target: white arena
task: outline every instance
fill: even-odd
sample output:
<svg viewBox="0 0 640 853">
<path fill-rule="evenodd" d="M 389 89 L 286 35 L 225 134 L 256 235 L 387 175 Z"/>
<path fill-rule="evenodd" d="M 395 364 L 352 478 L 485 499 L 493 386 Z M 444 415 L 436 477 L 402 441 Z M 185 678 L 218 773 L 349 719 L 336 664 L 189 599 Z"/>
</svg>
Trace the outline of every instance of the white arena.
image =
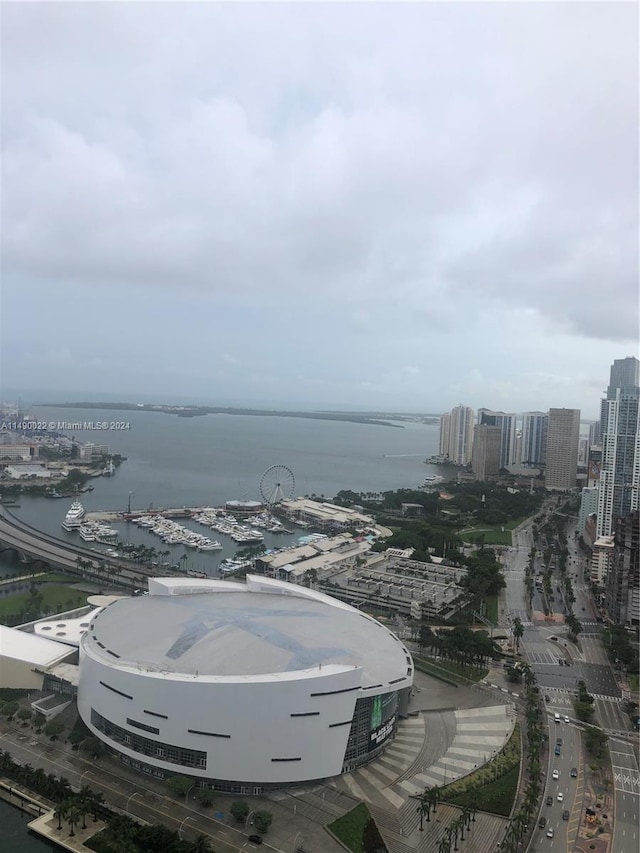
<svg viewBox="0 0 640 853">
<path fill-rule="evenodd" d="M 223 791 L 258 794 L 264 789 L 324 779 L 358 767 L 379 755 L 395 734 L 398 718 L 405 715 L 413 678 L 413 661 L 403 643 L 377 620 L 329 596 L 295 585 L 258 576 L 248 576 L 245 583 L 185 578 L 150 578 L 148 595 L 118 600 L 97 613 L 81 640 L 78 708 L 87 727 L 130 766 L 161 777 L 182 774 Z"/>
</svg>

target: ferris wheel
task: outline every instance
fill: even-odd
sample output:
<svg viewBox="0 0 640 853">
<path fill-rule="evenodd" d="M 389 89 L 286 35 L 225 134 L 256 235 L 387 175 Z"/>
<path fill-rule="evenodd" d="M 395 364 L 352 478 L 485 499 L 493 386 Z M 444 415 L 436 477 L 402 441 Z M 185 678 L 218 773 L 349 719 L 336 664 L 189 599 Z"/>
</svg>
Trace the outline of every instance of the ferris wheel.
<svg viewBox="0 0 640 853">
<path fill-rule="evenodd" d="M 294 475 L 290 468 L 284 465 L 273 465 L 266 470 L 263 474 L 260 481 L 260 493 L 264 501 L 268 505 L 272 505 L 285 500 L 289 500 L 293 495 L 295 487 L 295 480 Z"/>
</svg>

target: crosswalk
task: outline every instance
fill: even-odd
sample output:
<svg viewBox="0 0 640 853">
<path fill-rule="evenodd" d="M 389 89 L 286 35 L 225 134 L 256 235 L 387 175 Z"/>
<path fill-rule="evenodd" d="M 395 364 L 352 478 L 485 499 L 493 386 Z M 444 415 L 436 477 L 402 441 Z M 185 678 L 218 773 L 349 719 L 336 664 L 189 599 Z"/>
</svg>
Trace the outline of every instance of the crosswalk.
<svg viewBox="0 0 640 853">
<path fill-rule="evenodd" d="M 519 618 L 521 622 L 524 627 L 532 627 L 534 623 L 530 619 L 528 614 L 526 610 L 512 610 L 509 614 L 512 618 L 512 622 L 515 618 Z"/>
<path fill-rule="evenodd" d="M 543 687 L 544 694 L 550 696 L 550 702 L 546 704 L 549 706 L 573 706 L 573 700 L 575 696 L 575 692 L 566 688 L 552 687 Z M 615 704 L 621 704 L 622 698 L 596 693 L 592 694 L 594 699 L 604 701 Z"/>
<path fill-rule="evenodd" d="M 613 765 L 613 770 L 614 786 L 616 790 L 628 793 L 640 793 L 640 773 L 636 770 L 628 768 L 618 767 Z"/>
<path fill-rule="evenodd" d="M 530 663 L 535 664 L 557 665 L 559 659 L 550 652 L 546 651 L 542 651 L 528 650 L 527 655 Z"/>
</svg>

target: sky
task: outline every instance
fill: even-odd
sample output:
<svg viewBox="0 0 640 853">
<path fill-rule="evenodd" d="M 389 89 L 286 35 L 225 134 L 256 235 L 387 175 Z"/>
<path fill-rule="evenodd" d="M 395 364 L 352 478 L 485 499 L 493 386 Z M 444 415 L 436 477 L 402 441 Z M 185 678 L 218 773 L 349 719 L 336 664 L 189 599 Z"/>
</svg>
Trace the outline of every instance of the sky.
<svg viewBox="0 0 640 853">
<path fill-rule="evenodd" d="M 442 413 L 458 404 L 512 411 L 574 406 L 595 419 L 612 360 L 638 354 L 638 6 L 634 3 L 71 3 L 2 3 L 2 290 L 0 302 L 0 393 L 148 400 Z"/>
</svg>

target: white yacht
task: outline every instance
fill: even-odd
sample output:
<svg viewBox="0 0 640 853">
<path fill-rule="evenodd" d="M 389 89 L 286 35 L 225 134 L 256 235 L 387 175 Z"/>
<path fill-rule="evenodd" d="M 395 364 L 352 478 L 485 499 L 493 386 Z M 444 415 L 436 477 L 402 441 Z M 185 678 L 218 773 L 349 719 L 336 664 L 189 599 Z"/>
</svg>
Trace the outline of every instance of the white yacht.
<svg viewBox="0 0 640 853">
<path fill-rule="evenodd" d="M 78 530 L 81 538 L 85 541 L 95 541 L 96 539 L 95 530 L 93 525 L 85 524 L 79 527 Z"/>
<path fill-rule="evenodd" d="M 85 515 L 85 509 L 79 501 L 75 501 L 67 513 L 62 525 L 63 529 L 70 531 L 79 529 L 82 523 L 82 520 Z"/>
</svg>

